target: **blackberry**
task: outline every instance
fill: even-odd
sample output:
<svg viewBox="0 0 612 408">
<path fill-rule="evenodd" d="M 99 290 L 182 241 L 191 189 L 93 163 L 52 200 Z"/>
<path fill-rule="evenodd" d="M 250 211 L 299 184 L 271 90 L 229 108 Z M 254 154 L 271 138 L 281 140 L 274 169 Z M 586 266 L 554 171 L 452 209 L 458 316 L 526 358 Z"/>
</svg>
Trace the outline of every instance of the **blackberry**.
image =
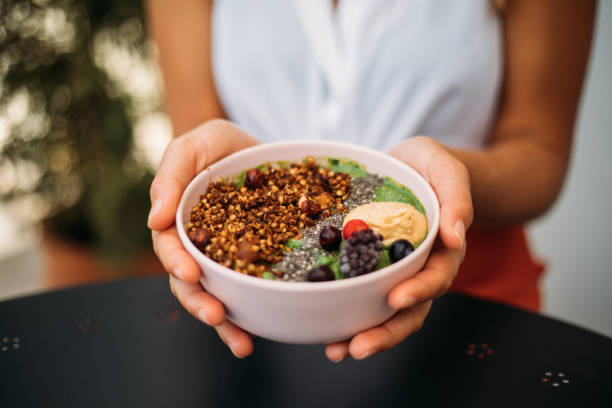
<svg viewBox="0 0 612 408">
<path fill-rule="evenodd" d="M 379 255 L 383 248 L 382 237 L 370 229 L 355 231 L 342 248 L 339 258 L 340 269 L 345 277 L 353 277 L 368 273 L 374 270 L 377 264 Z"/>
</svg>

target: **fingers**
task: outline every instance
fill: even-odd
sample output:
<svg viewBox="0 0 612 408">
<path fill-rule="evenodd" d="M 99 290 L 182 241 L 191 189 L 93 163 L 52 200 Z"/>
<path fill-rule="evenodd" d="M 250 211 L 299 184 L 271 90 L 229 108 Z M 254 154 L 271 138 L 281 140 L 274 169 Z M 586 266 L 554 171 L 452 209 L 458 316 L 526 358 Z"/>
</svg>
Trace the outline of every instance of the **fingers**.
<svg viewBox="0 0 612 408">
<path fill-rule="evenodd" d="M 182 281 L 172 276 L 170 278 L 170 288 L 172 292 L 179 301 L 188 312 L 206 324 L 214 327 L 222 341 L 227 345 L 236 357 L 243 358 L 251 354 L 253 350 L 253 342 L 251 336 L 238 327 L 234 324 L 225 319 L 225 311 L 222 304 L 218 300 L 208 293 L 198 284 L 190 283 Z"/>
<path fill-rule="evenodd" d="M 344 359 L 348 355 L 349 341 L 340 341 L 342 342 L 331 343 L 326 345 L 325 349 L 325 353 L 328 359 L 333 362 L 338 362 Z"/>
<path fill-rule="evenodd" d="M 215 120 L 206 123 L 171 142 L 164 154 L 161 164 L 150 190 L 152 206 L 147 226 L 153 230 L 153 241 L 155 251 L 167 271 L 171 273 L 170 288 L 181 304 L 193 315 L 205 323 L 214 326 L 219 335 L 237 357 L 245 357 L 253 351 L 252 337 L 225 319 L 225 312 L 222 304 L 212 296 L 204 291 L 198 282 L 201 275 L 200 267 L 185 250 L 177 234 L 176 227 L 173 227 L 175 214 L 182 194 L 188 183 L 207 166 L 234 152 L 256 144 L 256 140 L 229 122 L 222 120 Z"/>
<path fill-rule="evenodd" d="M 147 226 L 153 230 L 164 230 L 173 224 L 175 215 L 182 193 L 192 178 L 209 165 L 234 152 L 255 145 L 258 141 L 228 121 L 220 120 L 213 120 L 202 125 L 174 140 L 168 145 L 156 176 L 152 183 L 150 194 L 152 205 Z"/>
<path fill-rule="evenodd" d="M 465 254 L 465 244 L 460 251 L 452 250 L 445 248 L 439 249 L 432 252 L 423 270 L 411 278 L 399 284 L 391 290 L 388 296 L 388 302 L 391 307 L 397 309 L 408 308 L 428 300 L 437 298 L 449 290 Z"/>
<path fill-rule="evenodd" d="M 170 288 L 172 292 L 179 301 L 188 312 L 206 324 L 215 326 L 220 325 L 225 321 L 225 311 L 222 304 L 215 298 L 206 292 L 199 284 L 185 282 L 170 276 Z"/>
<path fill-rule="evenodd" d="M 402 143 L 390 151 L 391 155 L 403 161 L 412 167 L 424 177 L 436 192 L 440 205 L 440 223 L 439 234 L 445 246 L 452 249 L 459 250 L 463 245 L 465 238 L 465 233 L 471 224 L 473 217 L 473 212 L 469 174 L 467 168 L 441 144 L 427 137 L 414 137 Z"/>
<path fill-rule="evenodd" d="M 430 170 L 431 184 L 435 191 L 440 203 L 440 220 L 439 235 L 446 247 L 457 250 L 461 249 L 465 240 L 466 229 L 471 225 L 473 214 L 469 175 L 465 166 L 449 154 L 438 157 L 432 164 L 433 168 Z"/>
<path fill-rule="evenodd" d="M 185 250 L 183 245 L 178 236 L 176 228 L 174 226 L 163 231 L 153 231 L 152 233 L 154 250 L 166 270 L 175 277 L 186 282 L 196 284 L 199 280 L 201 276 L 201 270 L 196 262 Z"/>
<path fill-rule="evenodd" d="M 358 334 L 349 342 L 340 342 L 328 344 L 325 351 L 328 358 L 336 362 L 342 360 L 349 353 L 356 359 L 361 359 L 394 346 L 416 331 L 420 329 L 431 307 L 432 301 L 447 291 L 450 287 L 465 253 L 465 233 L 472 221 L 473 215 L 469 175 L 465 166 L 442 145 L 426 137 L 415 137 L 399 145 L 390 152 L 391 155 L 405 162 L 422 175 L 435 191 L 440 204 L 440 239 L 445 246 L 432 252 L 424 269 L 414 277 L 396 286 L 389 294 L 388 301 L 390 306 L 401 310 L 392 318 L 382 325 Z"/>
<path fill-rule="evenodd" d="M 332 361 L 337 362 L 345 358 L 349 354 L 356 359 L 363 359 L 375 353 L 383 351 L 394 346 L 411 334 L 419 330 L 423 323 L 431 307 L 432 300 L 444 294 L 450 287 L 452 283 L 465 254 L 465 242 L 460 250 L 452 250 L 444 247 L 432 252 L 423 270 L 412 278 L 405 281 L 393 288 L 388 297 L 388 304 L 395 309 L 402 309 L 393 317 L 382 325 L 358 334 L 349 342 L 339 342 L 326 345 L 326 355 Z"/>
<path fill-rule="evenodd" d="M 402 310 L 389 320 L 382 325 L 356 335 L 350 342 L 348 349 L 352 357 L 356 359 L 364 359 L 374 354 L 388 349 L 396 345 L 402 341 L 407 337 L 420 329 L 431 307 L 432 301 L 427 301 L 408 309 Z"/>
<path fill-rule="evenodd" d="M 228 320 L 226 320 L 221 324 L 214 327 L 220 338 L 230 349 L 235 356 L 239 358 L 245 358 L 253 352 L 253 341 L 250 335 Z"/>
<path fill-rule="evenodd" d="M 338 362 L 344 359 L 349 354 L 356 359 L 364 359 L 374 354 L 388 349 L 396 345 L 402 341 L 407 337 L 420 329 L 431 307 L 432 301 L 428 300 L 413 307 L 401 311 L 382 325 L 358 334 L 350 341 L 344 341 L 327 344 L 325 351 L 327 358 L 333 362 Z"/>
</svg>

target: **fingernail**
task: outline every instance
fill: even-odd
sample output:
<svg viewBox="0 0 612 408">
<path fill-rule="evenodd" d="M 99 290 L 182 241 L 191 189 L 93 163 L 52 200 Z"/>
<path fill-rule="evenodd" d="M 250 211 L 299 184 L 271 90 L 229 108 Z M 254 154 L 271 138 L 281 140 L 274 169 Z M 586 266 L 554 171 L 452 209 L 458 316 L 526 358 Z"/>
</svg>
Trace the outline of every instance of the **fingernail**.
<svg viewBox="0 0 612 408">
<path fill-rule="evenodd" d="M 400 301 L 396 303 L 395 309 L 397 309 L 408 308 L 412 306 L 416 303 L 416 299 L 412 296 L 406 296 L 400 299 Z"/>
<path fill-rule="evenodd" d="M 344 358 L 344 356 L 340 356 L 339 358 L 334 359 L 330 358 L 330 361 L 334 363 L 338 363 L 342 361 Z"/>
<path fill-rule="evenodd" d="M 228 348 L 229 347 L 231 351 L 234 356 L 240 359 L 244 358 L 243 356 L 239 356 L 235 351 L 232 344 L 228 344 Z"/>
<path fill-rule="evenodd" d="M 458 220 L 455 225 L 455 234 L 457 237 L 459 241 L 460 246 L 461 248 L 465 239 L 465 225 L 463 221 L 459 220 Z"/>
<path fill-rule="evenodd" d="M 162 206 L 162 202 L 161 199 L 157 199 L 153 202 L 149 215 L 148 220 L 151 221 L 151 220 L 160 210 Z"/>
<path fill-rule="evenodd" d="M 210 325 L 210 323 L 208 321 L 205 311 L 202 309 L 200 309 L 197 313 L 198 318 L 203 322 L 208 325 Z"/>
<path fill-rule="evenodd" d="M 357 357 L 355 357 L 355 359 L 360 360 L 364 359 L 376 353 L 377 351 L 377 349 L 371 349 L 362 355 Z"/>
</svg>

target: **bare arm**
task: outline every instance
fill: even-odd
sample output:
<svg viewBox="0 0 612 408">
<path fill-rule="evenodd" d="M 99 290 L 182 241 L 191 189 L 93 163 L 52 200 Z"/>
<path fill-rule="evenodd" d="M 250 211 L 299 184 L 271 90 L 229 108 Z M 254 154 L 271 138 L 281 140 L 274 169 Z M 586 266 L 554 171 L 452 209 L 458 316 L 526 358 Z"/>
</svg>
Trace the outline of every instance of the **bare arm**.
<svg viewBox="0 0 612 408">
<path fill-rule="evenodd" d="M 562 186 L 568 165 L 576 114 L 581 92 L 584 74 L 589 54 L 596 2 L 589 0 L 582 1 L 566 0 L 509 0 L 505 14 L 505 29 L 506 69 L 498 121 L 494 128 L 489 148 L 484 151 L 452 151 L 468 168 L 471 180 L 475 220 L 484 223 L 504 223 L 523 222 L 542 214 L 552 205 Z"/>
<path fill-rule="evenodd" d="M 147 9 L 149 29 L 159 51 L 159 63 L 161 67 L 165 85 L 166 109 L 172 122 L 174 136 L 176 137 L 211 119 L 224 118 L 224 114 L 215 90 L 211 63 L 210 24 L 212 5 L 211 0 L 181 0 L 180 5 L 175 2 L 164 0 L 147 0 Z"/>
</svg>

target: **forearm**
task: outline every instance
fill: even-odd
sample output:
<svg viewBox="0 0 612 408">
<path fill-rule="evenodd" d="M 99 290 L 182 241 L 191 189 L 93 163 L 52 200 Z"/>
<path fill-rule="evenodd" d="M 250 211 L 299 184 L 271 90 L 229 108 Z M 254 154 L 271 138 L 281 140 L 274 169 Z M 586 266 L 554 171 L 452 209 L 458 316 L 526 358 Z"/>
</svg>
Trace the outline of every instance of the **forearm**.
<svg viewBox="0 0 612 408">
<path fill-rule="evenodd" d="M 526 222 L 544 213 L 551 207 L 561 190 L 567 169 L 568 153 L 564 151 L 555 151 L 523 139 L 496 144 L 484 150 L 465 150 L 451 149 L 452 153 L 466 166 L 470 175 L 471 189 L 474 208 L 474 218 L 476 223 L 495 225 Z"/>
<path fill-rule="evenodd" d="M 487 147 L 482 151 L 451 150 L 465 164 L 470 175 L 475 221 L 488 224 L 504 224 L 525 222 L 542 214 L 553 204 L 562 187 L 568 164 L 575 120 L 588 58 L 595 11 L 595 1 L 550 0 L 546 1 L 508 0 L 503 19 L 505 60 L 504 75 L 498 113 Z"/>
<path fill-rule="evenodd" d="M 163 75 L 165 95 L 165 106 L 172 123 L 173 135 L 177 137 L 211 119 L 223 118 L 225 116 L 215 90 L 211 62 L 210 25 L 211 21 L 211 0 L 182 0 L 179 6 L 173 2 L 162 0 L 149 0 L 146 2 L 149 31 L 157 46 L 159 63 Z"/>
</svg>

